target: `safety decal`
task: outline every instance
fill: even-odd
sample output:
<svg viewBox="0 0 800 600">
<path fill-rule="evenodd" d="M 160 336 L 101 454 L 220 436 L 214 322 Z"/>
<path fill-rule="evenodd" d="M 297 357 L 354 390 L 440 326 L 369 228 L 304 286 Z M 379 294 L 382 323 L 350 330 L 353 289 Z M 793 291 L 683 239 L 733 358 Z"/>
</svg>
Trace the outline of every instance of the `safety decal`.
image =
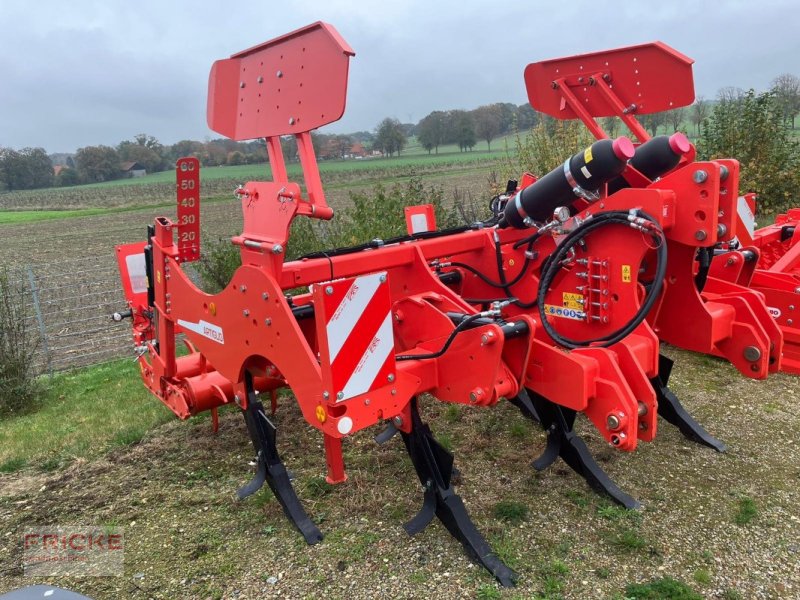
<svg viewBox="0 0 800 600">
<path fill-rule="evenodd" d="M 574 320 L 585 320 L 585 313 L 581 310 L 577 310 L 560 306 L 545 304 L 545 313 L 546 315 Z"/>
<path fill-rule="evenodd" d="M 584 303 L 584 296 L 578 293 L 562 292 L 563 306 L 564 308 L 571 309 L 579 311 L 583 311 Z"/>
<path fill-rule="evenodd" d="M 395 364 L 394 357 L 394 342 L 391 311 L 391 299 L 386 272 L 381 272 L 323 284 L 322 304 L 324 308 L 325 330 L 329 350 L 323 362 L 329 367 L 336 400 L 340 402 L 383 386 L 394 379 Z"/>
</svg>

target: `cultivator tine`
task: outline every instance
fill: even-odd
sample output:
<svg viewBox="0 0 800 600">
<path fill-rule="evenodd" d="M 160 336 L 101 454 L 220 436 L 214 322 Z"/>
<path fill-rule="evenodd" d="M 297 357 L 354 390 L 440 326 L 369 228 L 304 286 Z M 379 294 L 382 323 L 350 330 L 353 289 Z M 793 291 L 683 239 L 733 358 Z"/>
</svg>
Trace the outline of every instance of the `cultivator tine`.
<svg viewBox="0 0 800 600">
<path fill-rule="evenodd" d="M 265 481 L 281 505 L 286 516 L 302 534 L 308 544 L 312 545 L 322 540 L 323 535 L 306 513 L 291 483 L 289 474 L 279 456 L 276 445 L 276 428 L 266 415 L 262 404 L 258 399 L 252 386 L 252 377 L 247 374 L 248 398 L 247 408 L 243 411 L 248 430 L 257 453 L 257 471 L 252 481 L 238 491 L 238 498 L 242 499 L 258 491 Z"/>
<path fill-rule="evenodd" d="M 379 445 L 383 445 L 396 435 L 399 431 L 395 425 L 390 421 L 388 426 L 374 437 L 375 442 Z"/>
<path fill-rule="evenodd" d="M 237 497 L 239 500 L 243 500 L 260 490 L 266 480 L 267 472 L 265 464 L 261 457 L 261 451 L 259 451 L 257 456 L 256 465 L 256 473 L 250 482 L 237 490 Z"/>
<path fill-rule="evenodd" d="M 541 419 L 541 423 L 547 432 L 547 445 L 543 454 L 533 462 L 534 469 L 541 471 L 551 465 L 559 456 L 596 491 L 607 495 L 614 501 L 628 509 L 638 509 L 642 507 L 638 501 L 620 489 L 596 462 L 582 438 L 573 432 L 573 428 L 576 412 L 554 404 L 535 392 L 528 390 L 534 407 Z"/>
<path fill-rule="evenodd" d="M 438 517 L 454 538 L 460 541 L 469 556 L 484 566 L 505 587 L 514 587 L 517 575 L 496 556 L 471 519 L 460 496 L 455 493 L 451 485 L 451 478 L 453 474 L 453 455 L 438 443 L 433 436 L 427 424 L 423 423 L 419 414 L 416 397 L 411 403 L 412 427 L 411 432 L 401 434 L 418 476 L 425 489 L 423 506 L 419 513 L 405 525 L 406 532 L 412 535 L 422 530 L 433 520 L 434 516 Z"/>
<path fill-rule="evenodd" d="M 667 386 L 674 362 L 662 354 L 659 358 L 659 375 L 651 381 L 657 395 L 658 405 L 658 414 L 668 422 L 677 427 L 686 438 L 714 449 L 719 452 L 724 452 L 728 449 L 725 444 L 711 435 L 695 420 L 689 414 L 675 395 Z"/>
<path fill-rule="evenodd" d="M 521 387 L 517 396 L 509 399 L 509 402 L 518 407 L 525 417 L 541 425 L 541 419 L 534 406 L 525 388 Z"/>
</svg>

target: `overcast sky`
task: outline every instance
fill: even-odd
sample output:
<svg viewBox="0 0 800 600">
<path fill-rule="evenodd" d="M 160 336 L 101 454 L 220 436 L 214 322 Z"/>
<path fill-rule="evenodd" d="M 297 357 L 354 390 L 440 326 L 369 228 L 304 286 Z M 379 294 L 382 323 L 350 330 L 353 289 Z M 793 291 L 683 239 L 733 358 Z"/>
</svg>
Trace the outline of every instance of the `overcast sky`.
<svg viewBox="0 0 800 600">
<path fill-rule="evenodd" d="M 414 123 L 435 109 L 468 108 L 497 101 L 526 102 L 522 73 L 525 65 L 533 61 L 660 39 L 696 60 L 695 79 L 697 94 L 712 98 L 722 86 L 765 89 L 776 75 L 787 71 L 800 76 L 800 9 L 796 0 L 705 1 L 700 0 L 572 1 L 369 0 L 135 1 L 90 1 L 0 0 L 0 146 L 42 146 L 50 152 L 69 152 L 86 145 L 115 144 L 143 131 L 166 143 L 217 136 L 205 126 L 205 109 L 208 71 L 213 61 L 317 20 L 333 24 L 357 53 L 351 64 L 348 103 L 344 118 L 325 131 L 346 132 L 374 128 L 385 115 Z"/>
</svg>

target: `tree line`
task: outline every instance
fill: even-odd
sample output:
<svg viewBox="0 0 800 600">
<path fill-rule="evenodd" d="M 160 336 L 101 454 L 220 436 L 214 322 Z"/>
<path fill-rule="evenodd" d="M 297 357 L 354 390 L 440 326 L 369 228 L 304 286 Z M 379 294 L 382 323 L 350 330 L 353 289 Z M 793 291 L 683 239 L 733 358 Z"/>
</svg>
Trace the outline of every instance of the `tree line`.
<svg viewBox="0 0 800 600">
<path fill-rule="evenodd" d="M 18 150 L 0 147 L 0 192 L 101 182 L 123 177 L 122 164 L 136 162 L 149 173 L 172 169 L 177 159 L 183 156 L 196 156 L 203 166 L 237 165 L 266 162 L 267 156 L 264 140 L 241 142 L 221 138 L 207 141 L 184 140 L 166 146 L 153 136 L 141 133 L 112 147 L 104 145 L 86 146 L 67 156 L 58 173 L 54 172 L 52 159 L 43 148 L 23 148 Z M 442 145 L 456 145 L 463 152 L 472 151 L 478 141 L 485 141 L 490 151 L 492 141 L 511 132 L 529 130 L 541 122 L 551 128 L 555 119 L 537 112 L 528 104 L 493 103 L 470 110 L 435 110 L 416 123 L 403 123 L 391 117 L 384 118 L 373 131 L 362 131 L 349 134 L 325 134 L 312 131 L 312 143 L 317 157 L 325 161 L 374 155 L 391 156 L 400 154 L 412 136 L 429 153 L 437 153 Z M 699 96 L 692 106 L 638 117 L 643 126 L 654 135 L 662 128 L 671 127 L 675 132 L 686 123 L 692 123 L 695 135 L 699 135 L 701 127 L 718 105 L 742 100 L 748 93 L 738 88 L 727 87 L 720 90 L 714 102 Z M 790 74 L 783 74 L 773 80 L 770 92 L 774 107 L 785 125 L 793 129 L 800 110 L 800 78 Z M 282 138 L 283 155 L 290 161 L 297 160 L 297 146 L 294 136 Z M 607 117 L 600 122 L 610 136 L 617 135 L 622 125 L 617 117 Z"/>
</svg>

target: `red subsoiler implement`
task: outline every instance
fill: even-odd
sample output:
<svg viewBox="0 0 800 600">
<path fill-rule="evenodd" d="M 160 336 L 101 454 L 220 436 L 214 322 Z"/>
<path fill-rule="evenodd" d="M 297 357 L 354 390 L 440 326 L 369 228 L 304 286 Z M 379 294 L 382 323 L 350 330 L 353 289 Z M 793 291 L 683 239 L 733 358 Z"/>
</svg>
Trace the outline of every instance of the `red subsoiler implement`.
<svg viewBox="0 0 800 600">
<path fill-rule="evenodd" d="M 694 421 L 667 386 L 671 362 L 659 354 L 659 337 L 680 346 L 725 357 L 747 376 L 761 378 L 780 367 L 783 338 L 758 293 L 744 279 L 716 277 L 720 248 L 733 248 L 738 234 L 738 162 L 731 160 L 695 162 L 693 146 L 680 134 L 650 138 L 633 116 L 686 105 L 694 100 L 691 60 L 660 43 L 531 64 L 524 75 L 532 107 L 561 119 L 580 118 L 599 140 L 538 180 L 528 173 L 492 201 L 492 216 L 483 222 L 437 231 L 429 205 L 407 209 L 408 236 L 312 254 L 285 262 L 290 223 L 297 216 L 331 220 L 310 138 L 311 130 L 340 119 L 344 111 L 349 62 L 354 53 L 332 26 L 317 23 L 214 63 L 209 80 L 208 123 L 213 130 L 237 141 L 265 137 L 274 181 L 248 183 L 236 190 L 244 216 L 244 231 L 231 240 L 240 248 L 242 264 L 222 293 L 207 295 L 191 282 L 181 265 L 199 258 L 199 163 L 193 158 L 178 160 L 178 220 L 157 217 L 144 242 L 118 247 L 118 261 L 130 310 L 115 317 L 131 316 L 143 383 L 181 419 L 209 409 L 216 427 L 218 407 L 234 403 L 242 410 L 257 456 L 257 475 L 237 493 L 243 499 L 267 483 L 308 544 L 320 542 L 322 534 L 303 509 L 276 448 L 276 431 L 260 398 L 281 388 L 290 387 L 307 422 L 323 433 L 329 483 L 346 482 L 341 439 L 380 422 L 386 423 L 380 444 L 399 432 L 425 491 L 423 508 L 405 527 L 413 535 L 437 517 L 470 554 L 504 585 L 512 585 L 516 575 L 495 556 L 452 488 L 453 456 L 437 442 L 419 412 L 423 392 L 445 402 L 489 407 L 506 398 L 547 431 L 547 448 L 533 466 L 542 470 L 560 457 L 593 487 L 630 509 L 639 505 L 610 480 L 572 429 L 577 413 L 584 413 L 611 445 L 626 452 L 655 437 L 659 414 L 691 439 L 723 452 L 725 447 Z M 306 189 L 288 179 L 279 136 L 295 136 Z M 618 115 L 640 141 L 637 147 L 626 137 L 609 140 L 594 118 Z M 190 353 L 176 356 L 176 335 L 182 334 Z M 724 254 L 750 265 L 741 249 Z"/>
</svg>

